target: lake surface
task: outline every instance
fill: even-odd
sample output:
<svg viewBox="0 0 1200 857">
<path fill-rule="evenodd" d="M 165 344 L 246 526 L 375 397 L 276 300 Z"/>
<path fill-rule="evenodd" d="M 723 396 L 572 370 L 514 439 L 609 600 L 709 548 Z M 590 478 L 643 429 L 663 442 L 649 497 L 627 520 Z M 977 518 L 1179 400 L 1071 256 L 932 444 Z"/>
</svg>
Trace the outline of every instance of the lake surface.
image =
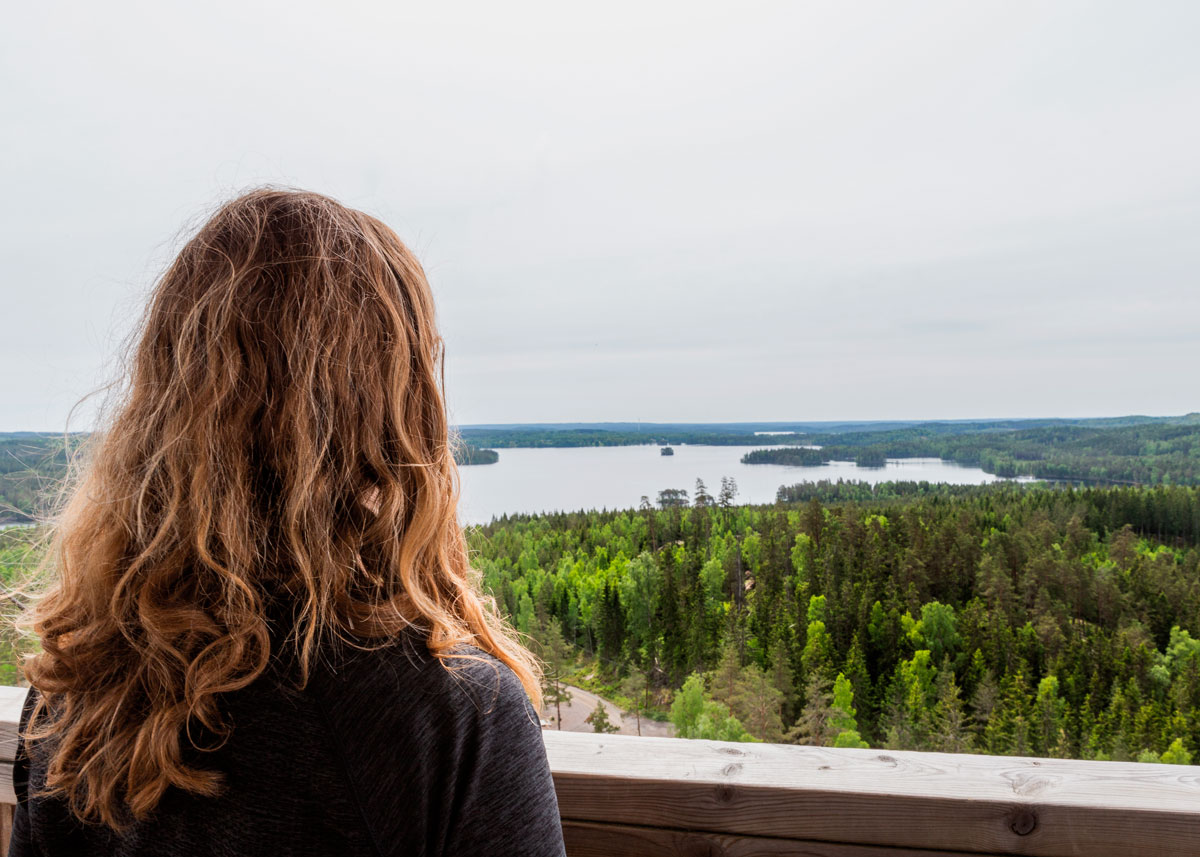
<svg viewBox="0 0 1200 857">
<path fill-rule="evenodd" d="M 680 487 L 692 495 L 697 477 L 703 479 L 711 495 L 717 495 L 722 475 L 735 478 L 738 487 L 737 503 L 773 503 L 779 485 L 842 479 L 877 483 L 883 481 L 923 481 L 962 484 L 982 484 L 999 480 L 977 468 L 961 466 L 938 459 L 890 459 L 885 468 L 859 468 L 852 462 L 831 462 L 819 467 L 741 464 L 740 459 L 748 450 L 761 447 L 678 445 L 673 456 L 662 456 L 657 446 L 630 446 L 518 449 L 499 449 L 499 463 L 460 467 L 462 494 L 459 514 L 464 523 L 485 523 L 503 514 L 637 507 L 643 494 L 654 502 L 660 490 Z"/>
</svg>

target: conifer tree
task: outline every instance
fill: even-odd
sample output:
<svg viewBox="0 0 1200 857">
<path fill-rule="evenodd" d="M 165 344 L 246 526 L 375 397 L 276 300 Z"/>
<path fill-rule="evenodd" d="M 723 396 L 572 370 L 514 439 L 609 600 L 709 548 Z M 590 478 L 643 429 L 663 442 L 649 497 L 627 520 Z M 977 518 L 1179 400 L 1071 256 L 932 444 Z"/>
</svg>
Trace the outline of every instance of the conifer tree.
<svg viewBox="0 0 1200 857">
<path fill-rule="evenodd" d="M 1065 753 L 1067 741 L 1065 727 L 1067 702 L 1060 698 L 1058 678 L 1052 674 L 1042 678 L 1039 684 L 1034 706 L 1035 726 L 1033 732 L 1034 745 L 1033 749 L 1036 754 L 1055 757 L 1065 757 Z"/>
<path fill-rule="evenodd" d="M 820 672 L 810 674 L 804 690 L 804 704 L 800 716 L 784 737 L 784 742 L 820 746 L 828 746 L 837 736 L 830 722 L 832 715 L 832 699 L 829 680 Z"/>
<path fill-rule="evenodd" d="M 971 740 L 956 678 L 947 658 L 937 676 L 936 687 L 937 698 L 930 725 L 929 748 L 941 752 L 956 753 L 970 752 Z"/>
<path fill-rule="evenodd" d="M 595 733 L 614 733 L 619 732 L 620 728 L 618 725 L 611 722 L 604 703 L 600 701 L 589 715 L 585 718 L 585 722 L 591 724 Z"/>
<path fill-rule="evenodd" d="M 629 698 L 632 704 L 627 714 L 631 713 L 635 715 L 637 735 L 641 736 L 641 713 L 648 707 L 649 685 L 644 674 L 638 668 L 633 668 L 628 676 L 622 681 L 621 688 L 622 694 Z"/>
<path fill-rule="evenodd" d="M 561 629 L 561 625 L 557 619 L 550 619 L 537 639 L 536 652 L 545 665 L 542 678 L 543 700 L 545 704 L 555 706 L 556 713 L 555 720 L 557 729 L 561 730 L 561 705 L 565 702 L 570 702 L 572 695 L 563 682 L 566 670 L 573 658 L 569 646 L 564 640 Z"/>
<path fill-rule="evenodd" d="M 730 704 L 730 709 L 750 734 L 764 741 L 777 743 L 783 739 L 784 730 L 780 715 L 782 696 L 779 690 L 774 687 L 765 672 L 756 664 L 748 664 L 737 682 L 734 696 Z"/>
<path fill-rule="evenodd" d="M 829 721 L 830 730 L 835 733 L 832 747 L 866 748 L 870 746 L 862 738 L 859 732 L 854 703 L 854 695 L 852 683 L 840 672 L 834 682 Z"/>
</svg>

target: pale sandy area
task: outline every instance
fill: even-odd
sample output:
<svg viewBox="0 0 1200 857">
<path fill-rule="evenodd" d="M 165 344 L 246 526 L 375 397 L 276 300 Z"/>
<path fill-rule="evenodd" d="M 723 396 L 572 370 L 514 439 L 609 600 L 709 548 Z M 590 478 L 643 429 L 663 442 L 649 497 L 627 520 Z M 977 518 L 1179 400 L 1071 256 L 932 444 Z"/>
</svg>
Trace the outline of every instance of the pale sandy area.
<svg viewBox="0 0 1200 857">
<path fill-rule="evenodd" d="M 619 734 L 638 735 L 637 717 L 631 715 L 623 717 L 618 706 L 586 690 L 572 686 L 567 686 L 572 696 L 571 702 L 562 704 L 562 731 L 593 732 L 592 725 L 584 721 L 595 708 L 598 702 L 603 702 L 611 722 L 620 726 Z M 671 723 L 654 721 L 642 716 L 641 721 L 641 736 L 673 737 L 674 729 Z M 556 706 L 548 705 L 543 709 L 542 718 L 550 724 L 544 728 L 555 729 Z"/>
</svg>

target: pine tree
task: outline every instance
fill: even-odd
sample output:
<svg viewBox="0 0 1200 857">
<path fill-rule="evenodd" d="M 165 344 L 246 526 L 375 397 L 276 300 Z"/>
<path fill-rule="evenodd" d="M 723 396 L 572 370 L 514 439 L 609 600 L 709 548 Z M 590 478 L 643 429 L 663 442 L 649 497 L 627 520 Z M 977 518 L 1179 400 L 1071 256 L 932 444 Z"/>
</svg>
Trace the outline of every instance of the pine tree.
<svg viewBox="0 0 1200 857">
<path fill-rule="evenodd" d="M 849 680 L 853 693 L 853 697 L 858 713 L 859 728 L 867 737 L 874 734 L 874 725 L 877 719 L 877 703 L 865 654 L 858 634 L 855 633 L 844 665 L 844 675 Z"/>
<path fill-rule="evenodd" d="M 756 664 L 750 664 L 743 671 L 736 685 L 735 693 L 730 705 L 731 711 L 751 734 L 762 740 L 775 743 L 782 739 L 784 731 L 780 715 L 782 695 L 772 684 L 766 673 Z"/>
<path fill-rule="evenodd" d="M 619 732 L 620 726 L 611 722 L 604 703 L 600 701 L 589 715 L 585 718 L 585 722 L 591 724 L 595 733 L 614 733 Z"/>
<path fill-rule="evenodd" d="M 955 753 L 970 752 L 971 743 L 956 677 L 947 660 L 938 675 L 936 684 L 937 700 L 933 711 L 930 729 L 929 744 L 930 749 L 942 752 Z"/>
<path fill-rule="evenodd" d="M 780 717 L 782 723 L 786 718 L 787 713 L 792 711 L 795 701 L 795 690 L 791 658 L 786 643 L 780 639 L 781 633 L 776 635 L 767 653 L 768 673 L 772 686 L 780 693 Z"/>
<path fill-rule="evenodd" d="M 641 711 L 648 707 L 649 686 L 644 673 L 634 668 L 621 684 L 621 692 L 631 700 L 632 706 L 625 714 L 634 714 L 636 721 L 637 735 L 641 736 Z"/>
<path fill-rule="evenodd" d="M 709 678 L 709 686 L 711 690 L 711 695 L 714 699 L 730 706 L 738 691 L 738 684 L 743 672 L 742 660 L 735 642 L 729 641 L 722 650 L 721 657 Z"/>
<path fill-rule="evenodd" d="M 833 673 L 834 644 L 823 620 L 817 619 L 809 622 L 806 633 L 806 641 L 801 657 L 802 668 L 805 675 L 818 673 L 828 680 L 832 679 Z M 821 610 L 819 614 L 823 616 L 824 596 L 819 596 Z M 815 615 L 813 607 L 810 603 L 809 616 Z M 819 597 L 814 597 L 814 602 Z"/>
<path fill-rule="evenodd" d="M 1029 755 L 1032 749 L 1029 708 L 1030 694 L 1022 672 L 1018 672 L 1002 680 L 999 701 L 990 718 L 985 733 L 986 748 L 988 752 L 995 755 Z"/>
<path fill-rule="evenodd" d="M 1036 754 L 1054 757 L 1065 757 L 1066 738 L 1065 725 L 1067 702 L 1059 697 L 1059 689 L 1058 678 L 1052 674 L 1041 678 L 1034 705 L 1033 749 Z"/>
<path fill-rule="evenodd" d="M 536 652 L 545 664 L 542 680 L 543 699 L 545 704 L 554 705 L 556 710 L 556 728 L 561 730 L 561 704 L 570 701 L 573 696 L 563 683 L 566 669 L 573 659 L 569 645 L 564 640 L 559 621 L 551 618 L 537 639 Z"/>
<path fill-rule="evenodd" d="M 818 672 L 810 675 L 805 688 L 804 697 L 805 703 L 800 716 L 784 737 L 784 742 L 821 746 L 828 746 L 836 737 L 836 732 L 830 722 L 833 712 L 829 681 L 822 673 Z"/>
</svg>

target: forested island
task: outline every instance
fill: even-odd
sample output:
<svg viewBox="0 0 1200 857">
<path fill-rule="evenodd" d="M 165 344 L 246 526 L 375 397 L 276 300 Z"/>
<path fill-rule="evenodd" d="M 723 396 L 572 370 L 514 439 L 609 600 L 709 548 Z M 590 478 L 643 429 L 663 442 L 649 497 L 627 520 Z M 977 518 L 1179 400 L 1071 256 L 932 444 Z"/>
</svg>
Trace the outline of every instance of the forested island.
<svg viewBox="0 0 1200 857">
<path fill-rule="evenodd" d="M 741 461 L 747 464 L 756 464 L 765 463 L 792 466 L 810 467 L 821 466 L 832 459 L 822 450 L 813 448 L 801 447 L 785 447 L 776 449 L 755 450 L 742 456 Z"/>
<path fill-rule="evenodd" d="M 1185 487 L 1056 489 L 1012 484 L 965 486 L 886 484 L 802 485 L 805 497 L 771 506 L 737 506 L 697 485 L 702 505 L 510 518 L 470 532 L 471 544 L 483 581 L 519 629 L 534 636 L 551 665 L 551 679 L 581 658 L 608 692 L 636 707 L 670 711 L 681 736 L 1083 758 L 1188 761 L 1200 742 L 1200 490 Z"/>
<path fill-rule="evenodd" d="M 469 445 L 463 445 L 455 448 L 454 457 L 456 464 L 462 466 L 496 464 L 499 460 L 499 455 L 497 451 Z"/>
</svg>

